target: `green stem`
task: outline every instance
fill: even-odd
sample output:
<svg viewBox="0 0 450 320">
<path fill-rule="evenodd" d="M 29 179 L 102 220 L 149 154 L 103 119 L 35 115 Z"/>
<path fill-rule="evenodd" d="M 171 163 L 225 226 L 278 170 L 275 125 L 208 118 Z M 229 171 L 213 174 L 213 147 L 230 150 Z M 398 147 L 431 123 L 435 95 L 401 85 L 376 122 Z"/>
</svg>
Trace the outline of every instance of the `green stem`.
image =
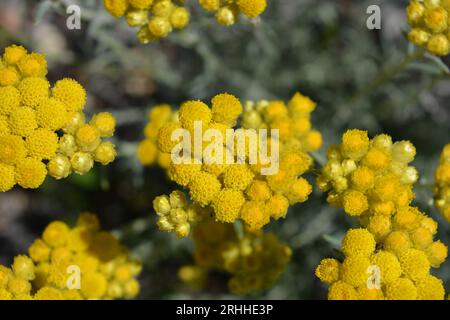
<svg viewBox="0 0 450 320">
<path fill-rule="evenodd" d="M 413 62 L 425 56 L 425 51 L 421 50 L 407 55 L 401 60 L 399 64 L 389 67 L 384 70 L 373 79 L 370 83 L 355 94 L 350 100 L 350 104 L 353 104 L 362 98 L 370 94 L 382 85 L 400 73 L 404 70 Z"/>
</svg>

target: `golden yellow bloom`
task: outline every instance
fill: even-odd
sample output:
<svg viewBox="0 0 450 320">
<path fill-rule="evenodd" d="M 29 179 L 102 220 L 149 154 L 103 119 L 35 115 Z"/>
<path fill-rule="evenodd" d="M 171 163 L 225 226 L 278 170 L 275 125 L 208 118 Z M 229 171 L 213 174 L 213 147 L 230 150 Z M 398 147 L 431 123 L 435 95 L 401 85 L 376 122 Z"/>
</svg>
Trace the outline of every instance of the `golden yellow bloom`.
<svg viewBox="0 0 450 320">
<path fill-rule="evenodd" d="M 52 89 L 52 97 L 64 103 L 68 111 L 80 111 L 84 108 L 86 101 L 86 93 L 84 89 L 78 82 L 73 79 L 66 78 L 56 82 Z"/>
<path fill-rule="evenodd" d="M 216 195 L 221 189 L 221 184 L 219 180 L 213 175 L 205 172 L 198 172 L 189 183 L 189 193 L 192 199 L 196 202 L 203 206 L 207 205 L 213 200 Z"/>
<path fill-rule="evenodd" d="M 49 129 L 53 131 L 59 130 L 65 126 L 69 119 L 65 106 L 63 103 L 53 98 L 49 98 L 41 102 L 36 108 L 36 118 L 37 124 L 41 127 Z"/>
<path fill-rule="evenodd" d="M 212 205 L 214 209 L 215 215 L 217 220 L 221 222 L 234 222 L 239 216 L 242 205 L 245 203 L 245 198 L 242 192 L 234 189 L 225 188 L 220 191 L 212 201 Z"/>
<path fill-rule="evenodd" d="M 128 7 L 128 1 L 126 0 L 103 0 L 104 5 L 106 9 L 109 13 L 115 17 L 120 17 L 124 15 Z"/>
<path fill-rule="evenodd" d="M 16 178 L 17 182 L 21 187 L 34 189 L 39 187 L 44 181 L 47 174 L 46 166 L 40 161 L 29 157 L 24 159 L 23 159 L 18 162 L 16 168 Z"/>
<path fill-rule="evenodd" d="M 14 110 L 19 107 L 21 100 L 20 93 L 15 87 L 11 86 L 8 86 L 4 87 L 0 87 L 0 115 L 8 115 Z"/>
<path fill-rule="evenodd" d="M 339 261 L 335 259 L 331 259 L 327 258 L 329 259 L 323 259 L 318 266 L 315 271 L 315 275 L 323 282 L 330 284 L 338 280 L 339 278 L 341 265 Z"/>
<path fill-rule="evenodd" d="M 329 289 L 328 294 L 328 300 L 356 300 L 357 296 L 358 296 L 356 291 L 354 287 L 342 281 L 337 281 L 332 284 Z"/>
<path fill-rule="evenodd" d="M 1 162 L 0 163 L 0 192 L 4 192 L 8 191 L 13 188 L 16 183 L 15 174 L 15 169 L 13 166 L 7 165 Z"/>
<path fill-rule="evenodd" d="M 40 128 L 35 130 L 26 138 L 26 142 L 25 144 L 30 156 L 37 159 L 41 160 L 42 159 L 47 160 L 52 159 L 55 154 L 58 147 L 58 138 L 56 134 L 52 131 L 48 129 Z"/>
<path fill-rule="evenodd" d="M 402 269 L 400 264 L 396 256 L 390 252 L 384 251 L 380 251 L 376 253 L 371 257 L 371 264 L 376 266 L 380 268 L 380 273 L 381 271 L 380 277 L 381 283 L 386 284 L 390 283 L 394 281 L 400 277 L 402 273 Z"/>
<path fill-rule="evenodd" d="M 92 118 L 90 122 L 90 124 L 96 128 L 99 132 L 101 137 L 109 137 L 113 136 L 115 130 L 116 120 L 113 116 L 113 115 L 107 112 L 100 112 L 102 113 L 95 114 Z"/>
<path fill-rule="evenodd" d="M 20 77 L 15 67 L 0 67 L 0 86 L 13 86 L 17 84 L 17 83 L 20 79 Z"/>
<path fill-rule="evenodd" d="M 366 229 L 361 228 L 357 229 L 350 229 L 346 234 L 342 241 L 342 249 L 343 253 L 347 256 L 360 255 L 368 257 L 374 252 L 375 248 L 375 241 L 372 234 Z"/>
<path fill-rule="evenodd" d="M 17 65 L 23 77 L 45 77 L 47 73 L 47 62 L 44 55 L 40 53 L 31 53 L 22 57 L 17 63 Z"/>
<path fill-rule="evenodd" d="M 13 44 L 12 46 L 6 47 L 4 51 L 3 58 L 6 63 L 11 65 L 15 64 L 27 54 L 27 50 L 22 46 L 15 45 Z"/>
<path fill-rule="evenodd" d="M 237 4 L 241 12 L 245 15 L 249 17 L 254 18 L 262 14 L 265 10 L 267 5 L 267 1 L 265 0 L 237 0 Z"/>
<path fill-rule="evenodd" d="M 398 278 L 398 279 L 386 285 L 386 298 L 389 300 L 415 300 L 417 297 L 417 289 L 411 280 L 404 278 Z"/>
<path fill-rule="evenodd" d="M 20 92 L 21 98 L 21 102 L 22 104 L 33 108 L 37 106 L 49 97 L 49 82 L 45 78 L 37 77 L 30 77 L 22 80 L 17 87 Z"/>
<path fill-rule="evenodd" d="M 25 158 L 27 155 L 27 151 L 23 140 L 21 137 L 13 135 L 7 135 L 3 136 L 0 136 L 0 163 L 8 164 L 11 165 L 15 165 Z"/>
</svg>

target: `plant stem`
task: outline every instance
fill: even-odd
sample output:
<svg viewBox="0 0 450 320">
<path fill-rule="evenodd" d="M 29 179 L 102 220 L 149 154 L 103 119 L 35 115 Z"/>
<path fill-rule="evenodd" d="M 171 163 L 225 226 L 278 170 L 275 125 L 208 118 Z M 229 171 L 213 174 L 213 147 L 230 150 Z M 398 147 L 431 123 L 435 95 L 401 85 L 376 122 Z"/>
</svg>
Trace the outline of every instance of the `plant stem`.
<svg viewBox="0 0 450 320">
<path fill-rule="evenodd" d="M 350 105 L 358 101 L 362 98 L 370 94 L 383 84 L 406 69 L 411 63 L 425 56 L 425 51 L 421 50 L 413 53 L 408 54 L 401 60 L 399 64 L 389 67 L 385 69 L 374 78 L 370 83 L 355 94 L 350 100 Z"/>
</svg>

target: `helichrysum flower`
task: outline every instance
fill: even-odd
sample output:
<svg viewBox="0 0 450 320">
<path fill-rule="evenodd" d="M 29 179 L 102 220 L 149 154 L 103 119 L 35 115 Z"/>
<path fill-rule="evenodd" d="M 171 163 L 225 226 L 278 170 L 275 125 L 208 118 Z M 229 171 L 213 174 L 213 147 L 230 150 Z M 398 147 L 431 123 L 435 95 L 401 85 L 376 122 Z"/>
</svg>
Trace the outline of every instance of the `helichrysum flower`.
<svg viewBox="0 0 450 320">
<path fill-rule="evenodd" d="M 137 38 L 141 43 L 153 42 L 166 37 L 175 29 L 183 29 L 188 25 L 190 18 L 190 12 L 184 7 L 184 3 L 176 1 L 170 0 L 103 0 L 105 8 L 112 16 L 117 18 L 124 17 L 130 27 L 138 27 Z"/>
<path fill-rule="evenodd" d="M 265 10 L 267 6 L 267 0 L 233 0 L 229 1 L 213 0 L 198 0 L 199 4 L 203 9 L 207 11 L 215 14 L 216 20 L 219 24 L 226 26 L 232 25 L 238 20 L 241 13 L 246 16 L 250 18 L 255 18 L 260 16 Z"/>
<path fill-rule="evenodd" d="M 440 159 L 440 163 L 437 168 L 435 174 L 435 179 L 436 183 L 435 188 L 435 204 L 445 219 L 450 222 L 450 143 L 444 147 Z"/>
<path fill-rule="evenodd" d="M 435 0 L 431 1 L 425 0 L 411 0 L 406 10 L 408 22 L 412 29 L 407 36 L 412 43 L 424 48 L 431 53 L 438 56 L 447 56 L 450 52 L 450 40 L 449 36 L 450 28 L 449 20 L 450 12 L 450 7 L 447 0 Z"/>
<path fill-rule="evenodd" d="M 47 63 L 44 55 L 37 53 L 29 53 L 21 46 L 12 45 L 6 48 L 1 60 L 0 81 L 0 169 L 4 174 L 0 186 L 0 192 L 8 191 L 17 184 L 24 188 L 38 188 L 44 181 L 47 174 L 59 179 L 67 177 L 72 171 L 81 174 L 88 172 L 96 161 L 104 165 L 114 160 L 116 154 L 114 146 L 111 142 L 101 142 L 102 138 L 110 137 L 114 134 L 115 120 L 111 114 L 105 112 L 94 115 L 90 123 L 86 125 L 83 111 L 86 101 L 86 90 L 75 80 L 67 78 L 57 81 L 52 88 L 45 77 L 47 73 Z M 12 69 L 17 79 L 13 81 Z"/>
<path fill-rule="evenodd" d="M 0 300 L 8 299 L 25 300 L 65 300 L 134 298 L 139 293 L 139 284 L 135 278 L 140 273 L 141 267 L 140 263 L 130 258 L 126 248 L 122 246 L 114 236 L 107 232 L 101 230 L 96 216 L 88 213 L 82 213 L 75 227 L 71 228 L 63 222 L 55 221 L 48 225 L 44 231 L 41 238 L 36 239 L 28 249 L 29 256 L 25 255 L 16 256 L 10 269 L 0 265 Z M 79 277 L 79 287 L 71 287 L 78 282 L 72 283 L 71 278 L 74 274 L 72 268 L 77 268 Z"/>
<path fill-rule="evenodd" d="M 233 227 L 229 224 L 218 223 L 211 220 L 206 220 L 194 227 L 193 238 L 195 246 L 194 251 L 196 266 L 189 266 L 189 270 L 200 270 L 203 282 L 207 272 L 211 270 L 218 270 L 227 272 L 230 276 L 228 283 L 229 291 L 238 294 L 244 294 L 269 288 L 275 282 L 285 269 L 292 254 L 291 249 L 280 241 L 275 235 L 270 233 L 257 235 L 245 233 L 242 237 L 237 234 Z M 192 284 L 192 275 L 187 278 L 185 266 L 179 272 L 180 279 L 188 284 Z"/>
<path fill-rule="evenodd" d="M 312 191 L 312 187 L 308 181 L 301 177 L 312 166 L 312 159 L 306 152 L 316 150 L 321 144 L 312 146 L 303 142 L 308 132 L 286 138 L 290 130 L 280 133 L 280 139 L 283 143 L 280 148 L 279 167 L 278 173 L 271 175 L 261 175 L 261 170 L 264 166 L 259 155 L 255 163 L 251 163 L 250 141 L 245 136 L 254 130 L 264 128 L 263 122 L 235 131 L 234 151 L 238 150 L 238 139 L 240 134 L 244 139 L 243 154 L 234 154 L 226 143 L 227 131 L 239 125 L 239 120 L 244 110 L 239 100 L 231 94 L 224 93 L 216 96 L 211 100 L 212 107 L 201 101 L 187 101 L 182 104 L 178 113 L 174 113 L 169 106 L 164 105 L 153 108 L 150 114 L 150 120 L 145 129 L 146 139 L 138 146 L 138 158 L 145 164 L 154 164 L 163 153 L 169 161 L 167 172 L 170 179 L 188 190 L 190 197 L 194 204 L 204 207 L 210 207 L 217 221 L 231 223 L 241 219 L 249 230 L 256 231 L 268 224 L 271 218 L 276 219 L 285 217 L 289 206 L 306 201 Z M 223 163 L 209 163 L 206 155 L 200 163 L 196 163 L 195 142 L 190 142 L 191 153 L 187 155 L 191 163 L 172 164 L 170 154 L 179 143 L 171 138 L 176 129 L 184 129 L 193 136 L 197 122 L 201 124 L 203 130 L 214 129 L 222 135 L 223 140 L 220 146 L 223 156 Z M 286 111 L 280 118 L 293 126 L 297 118 L 306 119 L 309 123 L 309 116 L 315 105 L 312 101 L 297 93 L 289 103 L 289 107 L 280 102 L 273 103 Z M 269 114 L 272 122 L 267 122 L 270 129 L 278 129 L 276 120 L 280 119 L 278 114 L 273 108 L 269 107 L 256 110 L 260 115 Z M 270 148 L 271 141 L 270 135 L 266 147 L 258 137 L 257 144 L 262 148 Z M 204 155 L 209 146 L 203 142 L 202 149 Z M 232 163 L 227 163 L 228 155 L 233 159 Z M 243 120 L 245 125 L 245 115 L 252 111 L 245 111 Z"/>
</svg>

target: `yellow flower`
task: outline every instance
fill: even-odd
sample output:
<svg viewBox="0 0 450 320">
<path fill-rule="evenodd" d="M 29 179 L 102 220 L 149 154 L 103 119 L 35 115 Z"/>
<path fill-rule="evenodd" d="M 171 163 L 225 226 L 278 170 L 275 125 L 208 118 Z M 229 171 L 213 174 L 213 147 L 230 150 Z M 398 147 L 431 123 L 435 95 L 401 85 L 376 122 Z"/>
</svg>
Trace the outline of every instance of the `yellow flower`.
<svg viewBox="0 0 450 320">
<path fill-rule="evenodd" d="M 223 182 L 225 187 L 238 190 L 245 190 L 248 186 L 254 179 L 254 175 L 246 164 L 234 164 L 227 167 L 223 175 Z"/>
<path fill-rule="evenodd" d="M 65 107 L 63 103 L 53 98 L 49 98 L 41 102 L 36 108 L 36 119 L 39 126 L 55 131 L 60 129 L 65 126 L 68 121 L 68 114 Z"/>
<path fill-rule="evenodd" d="M 5 164 L 14 165 L 18 163 L 26 157 L 27 151 L 23 140 L 21 137 L 13 135 L 6 135 L 4 136 L 0 136 L 0 162 Z"/>
<path fill-rule="evenodd" d="M 404 278 L 399 278 L 394 281 L 386 285 L 386 298 L 389 300 L 415 300 L 417 297 L 417 289 L 411 280 Z"/>
<path fill-rule="evenodd" d="M 24 255 L 19 255 L 14 258 L 13 266 L 12 264 L 12 269 L 15 275 L 26 280 L 32 280 L 35 278 L 33 261 L 28 257 Z"/>
<path fill-rule="evenodd" d="M 188 10 L 184 8 L 180 7 L 174 9 L 170 17 L 170 22 L 174 29 L 183 29 L 189 24 L 190 18 L 190 14 Z"/>
<path fill-rule="evenodd" d="M 47 227 L 44 231 L 43 235 L 43 239 L 46 243 L 52 247 L 56 247 L 61 246 L 66 244 L 68 235 L 69 235 L 69 227 L 63 222 L 59 221 L 55 221 L 50 224 Z"/>
<path fill-rule="evenodd" d="M 14 295 L 29 294 L 31 290 L 31 285 L 29 281 L 23 278 L 16 276 L 14 276 L 9 279 L 8 284 L 8 290 Z"/>
<path fill-rule="evenodd" d="M 48 174 L 57 180 L 65 178 L 71 173 L 71 163 L 68 157 L 58 154 L 50 160 L 47 164 Z"/>
<path fill-rule="evenodd" d="M 234 96 L 230 94 L 225 94 L 216 95 L 211 101 L 212 105 L 212 119 L 216 122 L 224 124 L 231 127 L 235 126 L 236 122 L 238 118 L 241 114 L 243 109 L 240 101 Z"/>
<path fill-rule="evenodd" d="M 102 113 L 95 114 L 92 118 L 90 122 L 91 125 L 96 128 L 99 132 L 101 137 L 112 137 L 113 135 L 115 130 L 116 120 L 112 114 L 107 112 L 100 112 Z"/>
<path fill-rule="evenodd" d="M 8 66 L 10 67 L 0 67 L 0 86 L 13 86 L 17 84 L 17 83 L 20 79 L 20 77 L 15 67 L 14 67 Z"/>
<path fill-rule="evenodd" d="M 409 235 L 406 232 L 402 231 L 394 231 L 387 236 L 383 243 L 384 245 L 384 249 L 391 252 L 395 254 L 399 257 L 400 254 L 410 248 L 412 245 Z"/>
<path fill-rule="evenodd" d="M 417 300 L 444 300 L 445 296 L 445 292 L 442 280 L 439 279 L 431 275 L 426 275 L 425 277 L 416 282 L 417 292 Z"/>
<path fill-rule="evenodd" d="M 48 129 L 40 128 L 35 130 L 26 138 L 26 142 L 25 144 L 29 153 L 29 156 L 41 160 L 41 159 L 48 160 L 52 158 L 55 154 L 58 147 L 58 136 L 52 131 Z"/>
<path fill-rule="evenodd" d="M 342 264 L 341 272 L 342 274 L 341 276 L 343 281 L 355 287 L 361 286 L 367 283 L 368 277 L 369 279 L 368 273 L 368 269 L 370 265 L 370 260 L 366 257 L 362 255 L 354 255 L 350 256 L 347 256 Z"/>
<path fill-rule="evenodd" d="M 349 130 L 343 135 L 342 140 L 342 144 L 341 149 L 343 154 L 348 157 L 356 160 L 360 158 L 365 154 L 368 149 L 369 145 L 369 139 L 366 131 L 354 129 L 353 130 Z"/>
<path fill-rule="evenodd" d="M 46 168 L 44 164 L 38 160 L 31 158 L 26 158 L 21 160 L 17 163 L 16 170 L 16 178 L 17 182 L 21 187 L 26 188 L 34 189 L 39 187 L 44 181 L 47 174 Z"/>
<path fill-rule="evenodd" d="M 30 77 L 24 79 L 19 83 L 18 88 L 20 92 L 22 104 L 33 108 L 37 106 L 49 97 L 49 82 L 45 78 L 37 77 Z"/>
<path fill-rule="evenodd" d="M 4 192 L 8 191 L 13 188 L 16 183 L 15 174 L 15 170 L 13 166 L 7 165 L 1 162 L 0 163 L 0 192 Z"/>
<path fill-rule="evenodd" d="M 124 15 L 127 10 L 128 6 L 128 1 L 126 0 L 103 0 L 104 5 L 106 9 L 109 13 L 115 17 L 120 17 Z"/>
<path fill-rule="evenodd" d="M 380 268 L 380 280 L 382 284 L 390 283 L 394 281 L 400 277 L 402 273 L 402 269 L 398 260 L 396 256 L 390 252 L 384 251 L 380 251 L 376 253 L 371 257 L 371 264 L 376 266 Z"/>
<path fill-rule="evenodd" d="M 242 13 L 249 17 L 254 18 L 260 15 L 265 11 L 267 4 L 267 0 L 237 0 L 237 4 L 239 8 Z"/>
<path fill-rule="evenodd" d="M 11 65 L 15 64 L 27 54 L 27 50 L 22 46 L 13 44 L 12 46 L 6 47 L 4 51 L 3 58 L 6 63 Z"/>
<path fill-rule="evenodd" d="M 194 122 L 199 121 L 203 128 L 207 127 L 211 121 L 212 117 L 211 111 L 208 106 L 204 103 L 200 101 L 187 101 L 181 105 L 179 113 L 179 120 L 182 127 L 189 130 L 189 131 L 193 132 L 194 128 Z"/>
<path fill-rule="evenodd" d="M 208 11 L 213 12 L 217 11 L 220 7 L 220 0 L 199 0 L 199 3 L 201 7 Z"/>
<path fill-rule="evenodd" d="M 52 97 L 64 103 L 68 111 L 80 111 L 84 108 L 86 101 L 86 92 L 82 86 L 76 81 L 72 79 L 68 78 L 64 78 L 64 79 L 57 81 L 52 89 Z"/>
<path fill-rule="evenodd" d="M 430 263 L 425 253 L 422 251 L 415 249 L 408 249 L 403 252 L 399 257 L 399 259 L 403 273 L 409 278 L 415 281 L 419 280 L 424 277 L 429 271 L 430 267 Z"/>
<path fill-rule="evenodd" d="M 341 265 L 338 260 L 334 259 L 323 259 L 318 266 L 315 271 L 315 275 L 320 279 L 320 281 L 330 284 L 338 280 L 339 278 Z"/>
<path fill-rule="evenodd" d="M 253 232 L 260 230 L 264 226 L 269 223 L 270 219 L 270 215 L 264 205 L 264 202 L 253 201 L 249 201 L 244 203 L 241 210 L 241 218 L 244 222 L 249 231 Z"/>
<path fill-rule="evenodd" d="M 352 216 L 359 216 L 369 208 L 367 197 L 362 193 L 358 191 L 354 190 L 356 191 L 350 191 L 344 194 L 342 202 L 343 206 L 344 209 L 346 213 Z"/>
<path fill-rule="evenodd" d="M 91 152 L 95 150 L 100 144 L 101 143 L 100 134 L 98 130 L 93 126 L 88 124 L 84 124 L 86 125 L 83 125 L 76 131 L 75 136 L 76 141 L 81 151 Z"/>
<path fill-rule="evenodd" d="M 4 87 L 0 87 L 0 115 L 8 115 L 14 110 L 19 107 L 21 100 L 20 93 L 15 87 L 11 86 L 8 86 Z"/>
<path fill-rule="evenodd" d="M 448 255 L 448 247 L 440 241 L 435 241 L 426 249 L 426 253 L 431 265 L 436 268 L 440 266 L 446 259 Z"/>
<path fill-rule="evenodd" d="M 153 1 L 154 0 L 128 0 L 129 4 L 133 7 L 139 9 L 147 9 L 152 5 Z"/>
<path fill-rule="evenodd" d="M 153 141 L 147 139 L 142 141 L 141 141 L 138 146 L 137 156 L 142 165 L 149 165 L 153 164 L 156 160 L 157 159 L 158 151 L 157 147 Z"/>
<path fill-rule="evenodd" d="M 360 255 L 368 257 L 374 252 L 375 248 L 375 241 L 372 234 L 366 229 L 361 228 L 357 229 L 350 229 L 346 234 L 342 241 L 342 249 L 343 253 L 347 256 Z"/>
<path fill-rule="evenodd" d="M 107 165 L 112 162 L 113 162 L 116 157 L 116 153 L 115 146 L 112 142 L 108 141 L 104 142 L 103 142 L 96 148 L 94 156 L 94 160 L 102 164 L 103 165 Z"/>
<path fill-rule="evenodd" d="M 198 172 L 193 178 L 188 185 L 189 189 L 189 193 L 192 199 L 196 202 L 203 206 L 207 206 L 221 189 L 221 184 L 219 180 L 213 175 L 209 173 L 203 172 Z"/>
<path fill-rule="evenodd" d="M 106 293 L 107 285 L 107 281 L 105 277 L 100 273 L 89 273 L 81 277 L 81 291 L 84 296 L 89 299 L 98 299 L 102 297 Z"/>
<path fill-rule="evenodd" d="M 55 288 L 49 287 L 44 287 L 40 289 L 39 289 L 35 295 L 34 294 L 34 299 L 39 300 L 62 300 L 63 298 L 61 291 Z"/>
<path fill-rule="evenodd" d="M 45 77 L 47 73 L 47 62 L 44 54 L 38 53 L 31 53 L 22 57 L 17 63 L 17 65 L 23 77 Z"/>
<path fill-rule="evenodd" d="M 245 202 L 245 198 L 242 192 L 232 189 L 225 188 L 220 191 L 212 201 L 212 205 L 214 209 L 216 219 L 221 222 L 226 222 L 230 223 L 235 221 L 239 216 L 241 208 Z"/>
<path fill-rule="evenodd" d="M 187 186 L 192 180 L 196 174 L 200 172 L 201 168 L 201 164 L 177 164 L 171 163 L 169 169 L 169 176 L 171 180 L 182 186 Z"/>
<path fill-rule="evenodd" d="M 337 281 L 330 286 L 328 293 L 328 300 L 356 300 L 358 295 L 354 287 L 342 281 Z"/>
<path fill-rule="evenodd" d="M 181 128 L 180 125 L 174 122 L 169 122 L 162 127 L 161 127 L 158 133 L 158 139 L 157 137 L 158 145 L 158 146 L 162 152 L 169 153 L 171 153 L 173 148 L 178 144 L 178 141 L 176 141 L 172 140 L 172 133 L 176 130 Z"/>
<path fill-rule="evenodd" d="M 71 156 L 70 161 L 73 169 L 76 174 L 82 175 L 90 171 L 92 168 L 94 164 L 93 156 L 89 153 L 83 152 L 76 152 Z"/>
<path fill-rule="evenodd" d="M 30 256 L 34 261 L 39 262 L 45 261 L 49 259 L 50 253 L 50 248 L 44 241 L 40 239 L 36 239 L 33 243 L 29 248 L 28 251 Z"/>
</svg>

